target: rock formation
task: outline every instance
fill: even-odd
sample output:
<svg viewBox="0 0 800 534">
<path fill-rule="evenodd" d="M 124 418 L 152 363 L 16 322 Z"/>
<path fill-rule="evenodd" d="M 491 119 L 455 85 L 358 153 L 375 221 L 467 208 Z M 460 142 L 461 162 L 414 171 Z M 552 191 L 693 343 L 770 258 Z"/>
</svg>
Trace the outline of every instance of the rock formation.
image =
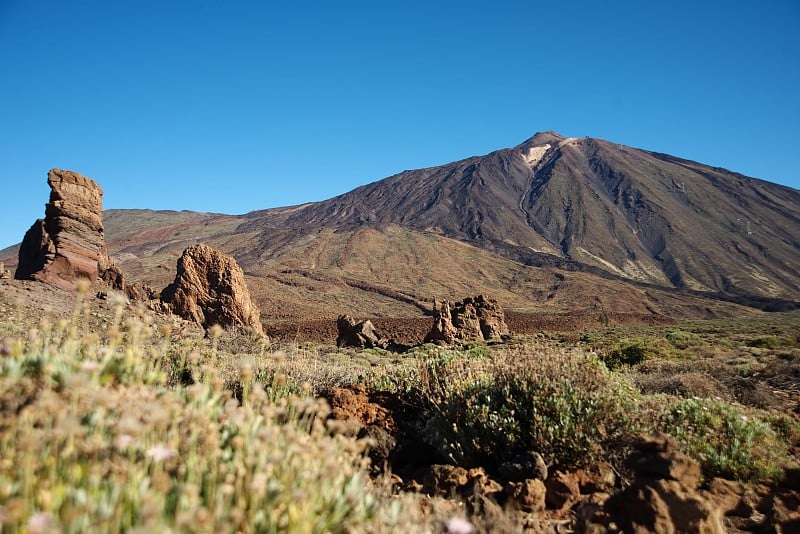
<svg viewBox="0 0 800 534">
<path fill-rule="evenodd" d="M 348 315 L 342 315 L 337 320 L 337 326 L 338 334 L 336 342 L 338 347 L 378 348 L 382 348 L 386 349 L 389 345 L 389 341 L 384 339 L 379 335 L 370 320 L 366 320 L 358 322 Z"/>
<path fill-rule="evenodd" d="M 145 302 L 154 298 L 155 292 L 150 286 L 140 281 L 137 281 L 132 284 L 125 286 L 124 290 L 127 297 L 133 301 L 141 301 Z"/>
<path fill-rule="evenodd" d="M 468 297 L 459 302 L 451 303 L 445 300 L 434 299 L 434 325 L 424 341 L 448 346 L 470 341 L 495 339 L 509 331 L 504 319 L 504 312 L 495 299 L 482 295 L 473 297 Z"/>
<path fill-rule="evenodd" d="M 697 490 L 701 473 L 699 465 L 692 459 L 676 450 L 675 439 L 665 434 L 655 434 L 639 440 L 638 451 L 631 456 L 630 464 L 636 475 L 634 483 L 623 491 L 614 495 L 605 502 L 604 510 L 595 515 L 591 531 L 600 533 L 620 530 L 626 532 L 693 532 L 713 534 L 725 532 L 721 519 L 721 510 Z"/>
<path fill-rule="evenodd" d="M 51 192 L 44 219 L 38 219 L 26 233 L 20 246 L 18 266 L 14 278 L 35 280 L 68 290 L 74 290 L 79 279 L 86 279 L 93 283 L 99 278 L 106 280 L 113 288 L 122 289 L 124 285 L 122 274 L 110 260 L 106 251 L 102 218 L 102 190 L 96 182 L 75 172 L 55 169 L 48 172 L 48 182 Z"/>
<path fill-rule="evenodd" d="M 4 263 L 0 261 L 0 279 L 5 279 L 10 278 L 11 274 L 9 270 L 6 269 Z"/>
<path fill-rule="evenodd" d="M 265 335 L 260 320 L 260 312 L 252 301 L 244 277 L 244 273 L 234 259 L 202 244 L 196 244 L 187 248 L 178 260 L 176 280 L 163 290 L 161 300 L 172 313 L 202 325 L 207 328 L 217 324 L 224 327 L 249 328 L 261 335 Z"/>
</svg>

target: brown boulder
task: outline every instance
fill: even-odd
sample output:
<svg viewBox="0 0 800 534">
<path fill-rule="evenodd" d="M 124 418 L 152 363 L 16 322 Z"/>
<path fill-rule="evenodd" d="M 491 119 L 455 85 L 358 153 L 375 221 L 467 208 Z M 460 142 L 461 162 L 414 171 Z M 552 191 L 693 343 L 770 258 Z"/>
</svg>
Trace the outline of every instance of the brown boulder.
<svg viewBox="0 0 800 534">
<path fill-rule="evenodd" d="M 252 301 L 242 270 L 234 259 L 202 244 L 196 244 L 187 248 L 178 260 L 176 279 L 162 291 L 161 300 L 171 312 L 208 328 L 216 324 L 223 327 L 250 328 L 257 334 L 265 335 L 260 320 L 260 312 Z"/>
<path fill-rule="evenodd" d="M 368 320 L 358 322 L 348 315 L 342 315 L 337 320 L 337 326 L 338 334 L 336 342 L 338 347 L 379 348 L 387 348 L 390 342 L 382 338 L 375 329 L 373 324 Z"/>
<path fill-rule="evenodd" d="M 50 198 L 45 210 L 45 218 L 37 220 L 25 234 L 19 252 L 19 260 L 15 278 L 37 280 L 63 289 L 74 290 L 78 279 L 86 279 L 93 283 L 110 269 L 116 271 L 107 276 L 117 290 L 122 288 L 122 275 L 109 259 L 105 247 L 102 217 L 102 190 L 96 182 L 75 172 L 53 169 L 48 173 L 48 183 L 51 189 Z"/>
<path fill-rule="evenodd" d="M 450 465 L 437 465 L 430 466 L 423 480 L 423 486 L 422 491 L 427 494 L 448 497 L 460 493 L 470 480 L 468 471 L 463 468 Z"/>
<path fill-rule="evenodd" d="M 606 510 L 611 512 L 617 525 L 625 532 L 646 533 L 661 533 L 684 532 L 719 534 L 725 532 L 721 519 L 721 511 L 693 489 L 675 480 L 659 480 L 646 484 L 635 484 L 624 491 L 611 497 L 606 503 Z"/>
<path fill-rule="evenodd" d="M 546 496 L 546 503 L 548 508 L 558 510 L 569 508 L 581 498 L 578 476 L 574 473 L 568 473 L 557 471 L 546 480 L 545 485 L 547 491 Z"/>
<path fill-rule="evenodd" d="M 359 427 L 375 425 L 391 433 L 396 431 L 396 425 L 391 412 L 379 404 L 371 400 L 365 388 L 361 384 L 350 388 L 331 388 L 321 394 L 327 400 L 331 408 L 329 418 L 338 421 L 352 421 Z"/>
<path fill-rule="evenodd" d="M 154 298 L 155 294 L 154 290 L 148 285 L 140 281 L 137 281 L 132 284 L 126 285 L 124 290 L 127 297 L 133 301 L 148 301 Z"/>
<path fill-rule="evenodd" d="M 662 433 L 654 433 L 640 439 L 637 445 L 638 451 L 631 455 L 629 463 L 640 479 L 659 479 L 676 480 L 689 487 L 696 488 L 700 480 L 701 472 L 699 464 L 688 456 L 676 450 L 677 444 L 672 436 Z"/>
<path fill-rule="evenodd" d="M 720 478 L 714 478 L 709 484 L 706 494 L 720 511 L 726 516 L 749 517 L 756 511 L 760 499 L 752 487 L 750 487 L 740 482 L 727 480 Z"/>
<path fill-rule="evenodd" d="M 0 261 L 0 279 L 7 279 L 11 277 L 11 275 L 10 271 L 6 269 L 4 263 Z"/>
<path fill-rule="evenodd" d="M 699 465 L 693 460 L 677 451 L 674 439 L 666 434 L 656 433 L 641 439 L 629 461 L 635 472 L 636 478 L 631 486 L 609 498 L 604 505 L 584 526 L 584 531 L 601 532 L 618 531 L 637 533 L 659 533 L 692 532 L 715 534 L 725 532 L 722 522 L 722 509 L 697 490 L 700 472 Z"/>
<path fill-rule="evenodd" d="M 578 480 L 581 494 L 609 493 L 613 491 L 617 481 L 616 473 L 613 467 L 609 463 L 603 462 L 597 462 L 586 468 L 578 470 L 575 474 Z"/>
<path fill-rule="evenodd" d="M 508 496 L 514 500 L 519 506 L 521 510 L 528 512 L 538 512 L 545 509 L 547 491 L 544 482 L 538 479 L 527 479 L 520 482 L 509 482 L 507 489 Z"/>
<path fill-rule="evenodd" d="M 368 444 L 367 454 L 371 461 L 371 467 L 374 472 L 381 473 L 388 472 L 388 468 L 391 456 L 395 449 L 397 444 L 396 438 L 386 430 L 375 424 L 371 424 L 361 428 L 357 435 L 357 439 L 363 439 L 367 440 Z"/>
<path fill-rule="evenodd" d="M 434 323 L 430 331 L 427 335 L 424 341 L 427 343 L 432 343 L 444 345 L 454 345 L 457 341 L 457 337 L 458 333 L 453 325 L 450 305 L 447 300 L 440 300 L 435 298 L 433 307 Z"/>
<path fill-rule="evenodd" d="M 504 312 L 495 299 L 482 295 L 473 297 L 468 297 L 459 302 L 451 303 L 445 300 L 434 299 L 433 313 L 434 317 L 433 327 L 425 339 L 425 343 L 435 343 L 441 345 L 453 345 L 470 341 L 489 340 L 495 339 L 509 331 L 504 319 Z"/>
</svg>

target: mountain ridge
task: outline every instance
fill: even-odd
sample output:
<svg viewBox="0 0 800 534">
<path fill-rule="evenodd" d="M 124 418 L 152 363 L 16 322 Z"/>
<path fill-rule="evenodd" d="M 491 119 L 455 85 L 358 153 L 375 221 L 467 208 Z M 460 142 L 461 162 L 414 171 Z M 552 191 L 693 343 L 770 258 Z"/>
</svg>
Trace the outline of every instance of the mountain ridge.
<svg viewBox="0 0 800 534">
<path fill-rule="evenodd" d="M 254 211 L 243 215 L 143 210 L 108 210 L 105 218 L 109 251 L 126 271 L 159 287 L 174 271 L 174 262 L 185 247 L 201 240 L 235 257 L 245 270 L 254 293 L 267 318 L 317 317 L 322 312 L 361 314 L 371 310 L 380 315 L 418 315 L 432 295 L 459 298 L 468 293 L 497 293 L 504 306 L 538 312 L 626 313 L 701 317 L 744 313 L 738 305 L 787 310 L 800 302 L 800 191 L 697 162 L 586 137 L 571 138 L 549 131 L 538 133 L 515 146 L 437 166 L 401 172 L 324 201 Z"/>
<path fill-rule="evenodd" d="M 649 152 L 590 138 L 565 138 L 551 131 L 536 135 L 519 145 L 436 167 L 402 172 L 322 202 L 309 204 L 272 223 L 292 227 L 355 227 L 366 224 L 395 224 L 425 231 L 434 231 L 506 254 L 516 246 L 601 268 L 633 280 L 696 290 L 749 293 L 777 297 L 785 290 L 798 294 L 794 288 L 798 269 L 800 193 L 793 189 L 672 156 Z M 725 268 L 738 253 L 737 260 L 748 259 L 755 269 L 748 278 Z M 692 229 L 706 227 L 711 243 L 691 237 Z M 254 213 L 248 230 L 271 224 Z M 533 165 L 524 152 L 544 147 Z M 778 247 L 771 257 L 767 250 L 766 243 Z M 756 227 L 764 236 L 754 238 Z M 726 247 L 736 254 L 722 252 Z"/>
</svg>

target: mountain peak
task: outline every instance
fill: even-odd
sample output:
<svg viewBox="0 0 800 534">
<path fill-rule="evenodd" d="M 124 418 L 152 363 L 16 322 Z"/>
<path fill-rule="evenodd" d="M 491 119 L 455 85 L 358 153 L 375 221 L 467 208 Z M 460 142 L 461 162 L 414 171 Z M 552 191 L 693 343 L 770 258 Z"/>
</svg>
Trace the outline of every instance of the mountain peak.
<svg viewBox="0 0 800 534">
<path fill-rule="evenodd" d="M 528 148 L 538 146 L 542 146 L 546 144 L 556 144 L 562 141 L 566 138 L 557 132 L 550 130 L 543 132 L 538 132 L 533 136 L 520 144 L 517 148 Z"/>
</svg>

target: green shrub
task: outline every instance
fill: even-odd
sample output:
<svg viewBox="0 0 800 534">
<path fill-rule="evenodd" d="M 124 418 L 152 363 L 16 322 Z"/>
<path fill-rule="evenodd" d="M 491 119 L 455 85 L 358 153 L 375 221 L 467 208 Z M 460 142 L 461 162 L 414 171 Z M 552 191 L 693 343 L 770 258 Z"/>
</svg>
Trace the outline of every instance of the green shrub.
<svg viewBox="0 0 800 534">
<path fill-rule="evenodd" d="M 775 432 L 779 435 L 781 439 L 791 446 L 797 447 L 800 446 L 800 422 L 791 416 L 786 414 L 778 413 L 767 416 L 767 421 Z"/>
<path fill-rule="evenodd" d="M 747 343 L 747 346 L 755 348 L 762 348 L 773 349 L 781 346 L 788 345 L 787 340 L 775 336 L 767 335 L 762 335 L 764 336 L 759 336 L 751 340 Z"/>
<path fill-rule="evenodd" d="M 706 478 L 717 476 L 738 480 L 754 481 L 775 479 L 780 475 L 787 462 L 787 445 L 767 423 L 758 418 L 744 414 L 739 407 L 726 402 L 691 397 L 676 404 L 664 414 L 662 419 L 663 429 L 675 437 L 685 452 L 700 462 Z"/>
<path fill-rule="evenodd" d="M 600 358 L 610 369 L 614 370 L 624 367 L 633 367 L 647 360 L 660 359 L 679 359 L 686 358 L 688 354 L 674 346 L 665 338 L 636 337 L 621 340 L 610 349 L 601 353 Z"/>
<path fill-rule="evenodd" d="M 680 331 L 674 331 L 666 334 L 666 339 L 675 347 L 679 349 L 685 349 L 692 346 L 697 346 L 702 344 L 702 340 L 699 335 L 690 332 Z"/>
<path fill-rule="evenodd" d="M 624 366 L 631 366 L 636 365 L 644 361 L 647 356 L 647 351 L 645 346 L 639 343 L 632 343 L 617 347 L 607 352 L 602 358 L 603 362 L 607 365 L 609 369 L 617 369 Z"/>
<path fill-rule="evenodd" d="M 638 392 L 628 380 L 611 372 L 592 354 L 554 352 L 546 354 L 521 355 L 519 360 L 505 365 L 501 364 L 467 376 L 440 368 L 441 388 L 432 396 L 433 410 L 426 427 L 426 440 L 443 455 L 464 466 L 497 464 L 523 450 L 536 450 L 561 465 L 572 465 L 593 459 L 601 453 L 603 445 L 627 432 L 631 423 L 629 415 L 635 411 Z"/>
</svg>

